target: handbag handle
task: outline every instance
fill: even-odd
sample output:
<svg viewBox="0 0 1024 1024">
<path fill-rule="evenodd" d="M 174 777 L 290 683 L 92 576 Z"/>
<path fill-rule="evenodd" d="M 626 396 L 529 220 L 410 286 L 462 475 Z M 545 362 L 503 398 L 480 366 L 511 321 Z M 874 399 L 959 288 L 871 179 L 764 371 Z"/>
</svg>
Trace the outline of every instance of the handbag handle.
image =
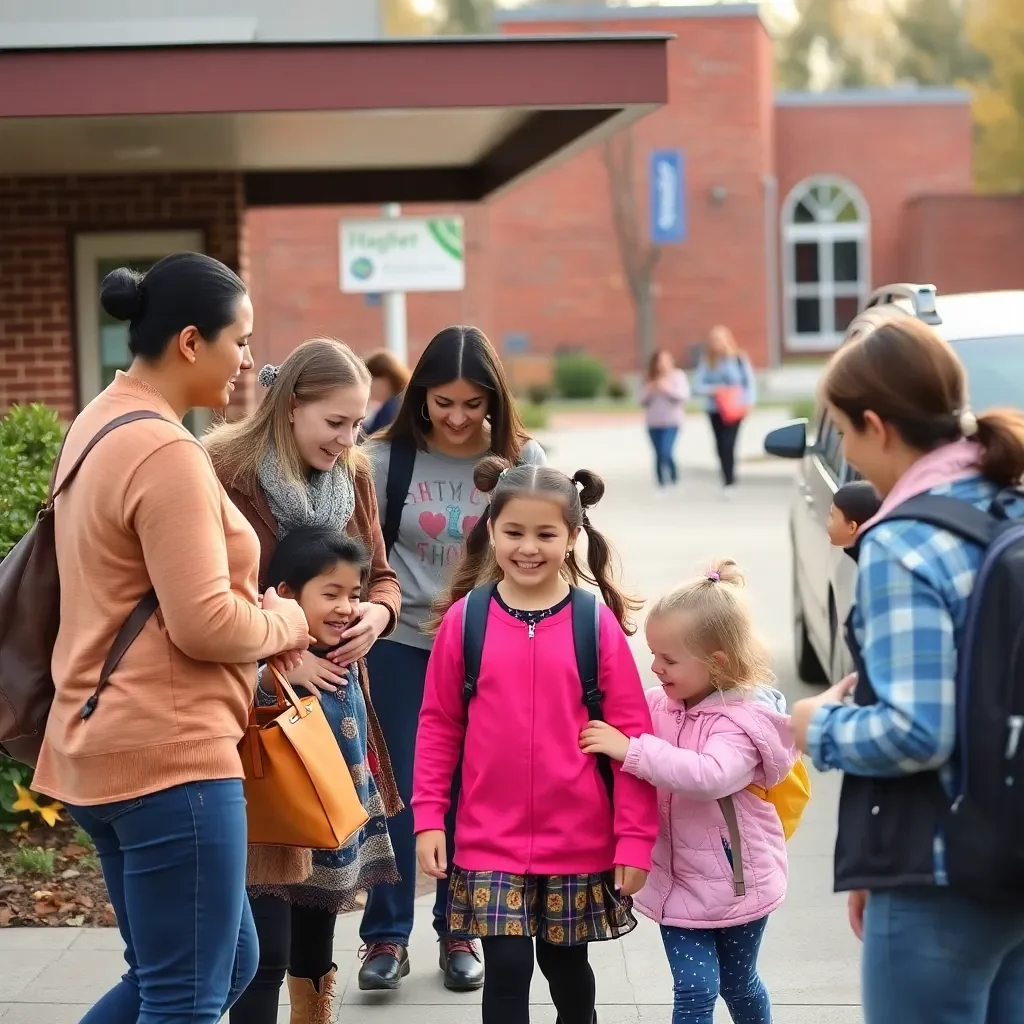
<svg viewBox="0 0 1024 1024">
<path fill-rule="evenodd" d="M 276 705 L 272 707 L 260 707 L 261 712 L 279 714 L 292 709 L 299 719 L 306 717 L 310 712 L 304 705 L 285 676 L 273 664 L 267 663 L 266 668 L 270 671 L 274 684 L 276 699 Z M 258 727 L 256 701 L 250 704 L 249 713 L 249 726 Z"/>
</svg>

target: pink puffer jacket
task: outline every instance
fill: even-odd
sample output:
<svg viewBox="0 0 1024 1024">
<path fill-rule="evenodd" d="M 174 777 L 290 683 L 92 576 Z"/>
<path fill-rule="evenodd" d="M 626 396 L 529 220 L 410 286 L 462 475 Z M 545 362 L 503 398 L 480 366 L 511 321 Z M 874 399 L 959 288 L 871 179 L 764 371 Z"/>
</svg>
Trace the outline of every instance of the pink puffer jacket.
<svg viewBox="0 0 1024 1024">
<path fill-rule="evenodd" d="M 692 709 L 669 699 L 659 687 L 646 691 L 655 733 L 633 738 L 622 770 L 651 782 L 659 789 L 660 828 L 647 884 L 634 899 L 637 909 L 655 921 L 669 926 L 693 928 L 729 927 L 757 920 L 776 909 L 785 897 L 788 871 L 784 834 L 775 806 L 745 789 L 752 783 L 768 789 L 785 779 L 797 759 L 781 694 L 764 686 L 751 693 L 714 694 Z M 717 799 L 733 794 L 741 838 L 745 896 L 735 895 L 728 829 Z"/>
</svg>

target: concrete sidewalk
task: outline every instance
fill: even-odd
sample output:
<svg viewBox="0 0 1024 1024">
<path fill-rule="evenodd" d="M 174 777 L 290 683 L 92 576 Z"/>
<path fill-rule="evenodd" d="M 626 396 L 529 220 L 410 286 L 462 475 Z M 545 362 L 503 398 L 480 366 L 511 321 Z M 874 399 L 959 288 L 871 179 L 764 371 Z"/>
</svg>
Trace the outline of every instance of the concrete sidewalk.
<svg viewBox="0 0 1024 1024">
<path fill-rule="evenodd" d="M 640 423 L 561 431 L 545 438 L 553 464 L 570 472 L 584 465 L 604 474 L 609 491 L 591 517 L 617 544 L 628 584 L 650 599 L 718 555 L 734 556 L 746 572 L 758 626 L 771 645 L 781 688 L 791 701 L 814 690 L 795 681 L 791 645 L 790 553 L 787 538 L 787 508 L 794 495 L 792 467 L 775 461 L 743 464 L 734 501 L 723 502 L 713 467 L 710 431 L 703 419 L 694 419 L 684 430 L 679 449 L 683 480 L 677 490 L 659 495 L 652 484 L 649 445 Z M 860 1024 L 858 991 L 859 946 L 847 926 L 844 897 L 831 894 L 831 869 L 839 778 L 815 776 L 813 800 L 790 847 L 791 881 L 787 901 L 769 923 L 760 964 L 774 1004 L 774 1024 Z M 120 937 L 115 930 L 5 929 L 0 930 L 0 1024 L 74 1024 L 123 971 Z M 479 995 L 453 995 L 442 987 L 429 920 L 430 897 L 421 898 L 411 951 L 412 972 L 399 992 L 384 997 L 360 993 L 357 988 L 358 915 L 339 919 L 336 956 L 341 978 L 339 1024 L 475 1024 L 479 1019 Z M 621 942 L 593 946 L 601 1024 L 668 1024 L 671 1017 L 671 981 L 657 928 L 642 919 L 640 928 Z M 753 415 L 741 434 L 741 451 L 748 458 L 759 453 L 762 433 L 786 418 L 766 411 Z M 553 1024 L 555 1016 L 539 973 L 534 982 L 535 1024 Z M 641 630 L 632 645 L 646 679 L 649 657 Z M 721 1003 L 716 1021 L 730 1020 Z"/>
</svg>

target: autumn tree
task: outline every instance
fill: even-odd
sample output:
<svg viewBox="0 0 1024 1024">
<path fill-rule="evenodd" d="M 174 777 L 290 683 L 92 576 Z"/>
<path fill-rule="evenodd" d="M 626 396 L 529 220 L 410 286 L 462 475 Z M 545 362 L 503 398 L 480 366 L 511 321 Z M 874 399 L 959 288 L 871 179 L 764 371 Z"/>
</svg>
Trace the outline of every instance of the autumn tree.
<svg viewBox="0 0 1024 1024">
<path fill-rule="evenodd" d="M 970 40 L 987 61 L 988 69 L 982 81 L 975 87 L 974 114 L 977 131 L 976 174 L 979 187 L 985 191 L 1024 192 L 1024 0 L 977 0 L 969 18 Z"/>
<path fill-rule="evenodd" d="M 985 72 L 987 63 L 970 42 L 967 24 L 968 9 L 978 5 L 970 0 L 905 0 L 902 9 L 894 12 L 894 20 L 902 49 L 896 64 L 896 78 L 911 80 L 925 86 L 947 86 L 974 81 Z"/>
<path fill-rule="evenodd" d="M 612 217 L 621 263 L 633 304 L 635 337 L 641 365 L 646 365 L 655 349 L 655 328 L 653 282 L 654 272 L 661 250 L 646 237 L 646 222 L 640 207 L 641 193 L 637 185 L 635 149 L 632 128 L 625 128 L 603 142 L 602 156 L 608 179 Z"/>
</svg>

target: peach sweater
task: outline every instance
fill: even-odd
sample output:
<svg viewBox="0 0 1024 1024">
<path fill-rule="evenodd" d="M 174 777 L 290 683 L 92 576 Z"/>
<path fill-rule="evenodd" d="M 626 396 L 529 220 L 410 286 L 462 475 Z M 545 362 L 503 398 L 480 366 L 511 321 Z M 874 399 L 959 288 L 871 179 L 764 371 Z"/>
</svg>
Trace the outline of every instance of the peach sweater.
<svg viewBox="0 0 1024 1024">
<path fill-rule="evenodd" d="M 134 798 L 191 781 L 244 777 L 237 749 L 255 687 L 256 661 L 286 649 L 305 648 L 308 634 L 304 619 L 261 610 L 257 603 L 258 540 L 252 528 L 227 498 L 204 449 L 180 424 L 153 419 L 127 424 L 103 439 L 88 457 L 75 481 L 56 502 L 56 552 L 61 585 L 61 623 L 51 663 L 56 692 L 32 788 L 70 804 L 95 805 Z M 176 415 L 160 394 L 149 386 L 119 372 L 114 382 L 85 408 L 72 425 L 58 471 L 59 481 L 100 426 L 124 413 L 149 408 L 174 421 Z M 150 586 L 156 590 L 160 606 L 120 662 L 91 717 L 83 721 L 79 711 L 93 691 L 117 630 Z"/>
</svg>

